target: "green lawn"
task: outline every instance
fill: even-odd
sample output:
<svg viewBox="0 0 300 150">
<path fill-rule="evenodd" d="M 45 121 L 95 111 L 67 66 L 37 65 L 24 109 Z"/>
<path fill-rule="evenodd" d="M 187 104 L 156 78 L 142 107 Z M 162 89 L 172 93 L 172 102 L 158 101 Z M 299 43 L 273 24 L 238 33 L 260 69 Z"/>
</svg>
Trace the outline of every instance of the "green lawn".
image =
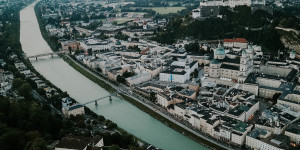
<svg viewBox="0 0 300 150">
<path fill-rule="evenodd" d="M 116 21 L 118 25 L 123 24 L 129 21 L 132 21 L 134 19 L 132 18 L 118 18 L 113 21 Z"/>
<path fill-rule="evenodd" d="M 174 1 L 170 1 L 169 3 L 168 1 L 169 6 L 172 6 L 179 3 L 179 2 Z"/>
<path fill-rule="evenodd" d="M 92 74 L 88 72 L 79 66 L 67 57 L 66 56 L 62 56 L 63 59 L 72 67 L 79 72 L 92 81 L 96 83 L 103 88 L 108 91 L 111 92 L 111 93 L 116 91 L 115 89 L 101 80 L 96 77 Z"/>
<path fill-rule="evenodd" d="M 173 13 L 177 13 L 177 12 L 182 10 L 186 8 L 184 7 L 140 7 L 138 8 L 147 9 L 151 9 L 155 11 L 160 14 L 166 14 Z"/>
</svg>

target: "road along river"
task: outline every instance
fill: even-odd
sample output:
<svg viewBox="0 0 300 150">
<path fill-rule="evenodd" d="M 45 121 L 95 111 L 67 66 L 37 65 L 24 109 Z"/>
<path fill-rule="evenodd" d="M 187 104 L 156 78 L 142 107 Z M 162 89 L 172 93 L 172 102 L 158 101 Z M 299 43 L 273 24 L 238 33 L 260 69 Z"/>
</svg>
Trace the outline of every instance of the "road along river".
<svg viewBox="0 0 300 150">
<path fill-rule="evenodd" d="M 126 101 L 115 97 L 111 102 L 107 99 L 98 102 L 98 107 L 93 104 L 87 105 L 91 110 L 100 115 L 102 115 L 111 120 L 130 133 L 153 145 L 166 150 L 204 150 L 208 148 L 192 140 L 168 127 L 137 108 Z M 108 95 L 107 91 L 85 77 L 70 66 L 60 58 L 48 58 L 46 59 L 40 59 L 32 63 L 36 70 L 42 75 L 55 85 L 64 91 L 67 91 L 69 95 L 80 103 L 84 103 L 93 99 Z M 39 27 L 34 10 L 34 5 L 37 3 L 34 3 L 23 9 L 20 13 L 21 30 L 20 31 L 20 39 L 24 53 L 28 56 L 44 53 L 52 52 L 50 48 L 42 36 Z"/>
</svg>

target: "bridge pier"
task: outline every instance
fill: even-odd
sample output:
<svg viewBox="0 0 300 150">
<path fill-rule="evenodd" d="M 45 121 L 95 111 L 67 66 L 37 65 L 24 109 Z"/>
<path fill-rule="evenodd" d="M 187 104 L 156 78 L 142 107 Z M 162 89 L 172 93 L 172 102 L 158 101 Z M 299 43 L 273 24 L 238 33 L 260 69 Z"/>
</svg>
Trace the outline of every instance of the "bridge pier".
<svg viewBox="0 0 300 150">
<path fill-rule="evenodd" d="M 53 58 L 53 54 L 51 54 L 51 58 Z"/>
<path fill-rule="evenodd" d="M 38 61 L 38 57 L 34 57 L 36 58 L 36 61 Z"/>
<path fill-rule="evenodd" d="M 110 95 L 109 99 L 110 103 L 112 101 L 112 97 Z"/>
<path fill-rule="evenodd" d="M 95 106 L 97 106 L 98 105 L 96 100 L 95 102 Z"/>
</svg>

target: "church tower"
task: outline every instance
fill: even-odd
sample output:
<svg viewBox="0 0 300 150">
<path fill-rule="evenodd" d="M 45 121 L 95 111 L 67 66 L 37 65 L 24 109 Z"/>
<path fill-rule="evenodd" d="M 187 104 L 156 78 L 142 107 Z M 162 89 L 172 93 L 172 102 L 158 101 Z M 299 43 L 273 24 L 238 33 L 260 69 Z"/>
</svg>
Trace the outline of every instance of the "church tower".
<svg viewBox="0 0 300 150">
<path fill-rule="evenodd" d="M 245 76 L 247 75 L 246 71 L 247 73 L 248 65 L 248 58 L 246 50 L 242 50 L 242 55 L 240 59 L 240 71 L 244 77 Z"/>
<path fill-rule="evenodd" d="M 187 60 L 185 64 L 185 71 L 189 73 L 190 75 L 190 68 L 188 60 Z"/>
<path fill-rule="evenodd" d="M 290 53 L 290 59 L 295 59 L 296 58 L 296 54 L 297 54 L 295 50 L 292 50 Z"/>
</svg>

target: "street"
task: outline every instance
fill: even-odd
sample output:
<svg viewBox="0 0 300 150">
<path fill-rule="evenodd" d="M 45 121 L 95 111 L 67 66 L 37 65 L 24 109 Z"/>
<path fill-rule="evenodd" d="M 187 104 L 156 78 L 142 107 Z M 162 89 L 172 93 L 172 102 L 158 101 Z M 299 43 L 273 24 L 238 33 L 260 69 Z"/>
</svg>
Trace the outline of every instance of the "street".
<svg viewBox="0 0 300 150">
<path fill-rule="evenodd" d="M 225 145 L 212 138 L 207 136 L 203 133 L 197 130 L 193 129 L 193 128 L 189 123 L 185 121 L 179 120 L 168 112 L 162 108 L 158 106 L 141 96 L 135 93 L 131 93 L 128 87 L 122 84 L 120 84 L 116 85 L 104 78 L 98 75 L 101 73 L 96 73 L 97 71 L 91 69 L 86 67 L 74 60 L 68 55 L 64 55 L 67 57 L 71 60 L 76 64 L 89 73 L 93 75 L 104 82 L 117 90 L 121 93 L 125 95 L 142 104 L 153 111 L 172 122 L 186 130 L 196 135 L 201 138 L 206 140 L 211 143 L 213 143 L 225 149 L 235 149 L 235 148 L 229 145 Z"/>
</svg>

